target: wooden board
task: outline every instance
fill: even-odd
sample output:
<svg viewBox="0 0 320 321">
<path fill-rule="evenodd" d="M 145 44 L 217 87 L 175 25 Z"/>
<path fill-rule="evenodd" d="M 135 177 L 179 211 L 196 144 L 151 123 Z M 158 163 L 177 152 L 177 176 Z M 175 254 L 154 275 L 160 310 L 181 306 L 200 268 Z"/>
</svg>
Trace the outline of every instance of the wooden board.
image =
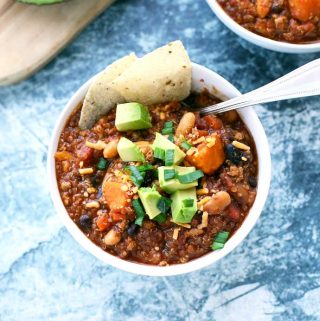
<svg viewBox="0 0 320 321">
<path fill-rule="evenodd" d="M 0 85 L 6 85 L 15 83 L 27 78 L 49 61 L 92 20 L 115 0 L 73 0 L 58 4 L 41 6 L 18 3 L 14 0 L 0 0 Z"/>
</svg>

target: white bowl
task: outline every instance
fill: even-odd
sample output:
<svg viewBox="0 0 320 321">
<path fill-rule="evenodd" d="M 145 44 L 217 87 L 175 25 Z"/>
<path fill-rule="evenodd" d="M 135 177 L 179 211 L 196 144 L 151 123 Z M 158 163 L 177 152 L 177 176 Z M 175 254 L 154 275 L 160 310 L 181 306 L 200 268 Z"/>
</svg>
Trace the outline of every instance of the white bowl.
<svg viewBox="0 0 320 321">
<path fill-rule="evenodd" d="M 223 9 L 216 0 L 206 0 L 208 4 L 219 19 L 230 29 L 238 35 L 248 41 L 264 48 L 280 52 L 291 53 L 307 53 L 316 52 L 320 51 L 320 41 L 316 43 L 296 44 L 288 43 L 280 41 L 272 40 L 254 33 L 246 29 L 233 20 Z"/>
<path fill-rule="evenodd" d="M 54 155 L 57 149 L 59 137 L 70 115 L 74 109 L 83 99 L 93 79 L 92 78 L 81 86 L 71 98 L 64 109 L 58 120 L 53 132 L 48 153 L 48 165 L 49 186 L 53 202 L 65 225 L 73 237 L 88 251 L 99 259 L 106 263 L 123 270 L 133 273 L 154 276 L 163 276 L 176 275 L 191 272 L 207 266 L 217 261 L 226 255 L 242 242 L 253 227 L 259 217 L 265 203 L 268 193 L 271 174 L 271 161 L 269 148 L 267 138 L 263 128 L 255 112 L 252 108 L 246 108 L 239 111 L 240 116 L 246 125 L 254 139 L 257 151 L 259 168 L 258 173 L 258 182 L 257 195 L 254 203 L 242 225 L 230 239 L 222 250 L 211 252 L 199 258 L 183 264 L 174 265 L 162 267 L 142 264 L 126 261 L 110 254 L 104 251 L 88 239 L 71 219 L 68 214 L 64 206 L 59 193 L 56 176 Z M 194 90 L 200 91 L 206 87 L 210 90 L 215 89 L 224 97 L 234 97 L 240 95 L 240 92 L 232 85 L 216 73 L 200 65 L 192 63 L 192 86 Z"/>
</svg>

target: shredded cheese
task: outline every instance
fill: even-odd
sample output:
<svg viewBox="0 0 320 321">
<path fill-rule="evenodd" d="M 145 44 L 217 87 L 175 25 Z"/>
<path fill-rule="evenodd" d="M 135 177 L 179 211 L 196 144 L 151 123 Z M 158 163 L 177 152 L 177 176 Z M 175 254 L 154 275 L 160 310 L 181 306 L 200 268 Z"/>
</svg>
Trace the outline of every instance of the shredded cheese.
<svg viewBox="0 0 320 321">
<path fill-rule="evenodd" d="M 240 158 L 244 161 L 247 161 L 247 158 L 243 156 L 243 157 Z"/>
<path fill-rule="evenodd" d="M 182 223 L 173 222 L 172 218 L 170 221 L 176 224 L 177 225 L 182 226 L 180 227 L 189 228 L 187 229 L 191 228 L 191 225 L 190 224 Z"/>
<path fill-rule="evenodd" d="M 250 150 L 250 146 L 247 145 L 238 141 L 234 141 L 233 140 L 232 145 L 239 149 L 245 150 L 247 150 L 245 151 Z"/>
<path fill-rule="evenodd" d="M 212 197 L 208 196 L 206 197 L 205 197 L 198 202 L 197 204 L 198 208 L 200 208 L 210 200 L 211 198 Z"/>
<path fill-rule="evenodd" d="M 95 143 L 93 143 L 89 141 L 86 141 L 85 145 L 90 148 L 98 150 L 103 150 L 106 146 L 107 144 L 104 142 L 100 140 L 99 140 Z"/>
<path fill-rule="evenodd" d="M 198 189 L 196 192 L 197 195 L 205 195 L 209 193 L 209 190 L 206 188 L 201 188 L 203 189 Z"/>
<path fill-rule="evenodd" d="M 73 157 L 74 156 L 70 153 L 66 151 L 59 151 L 61 152 L 56 152 L 55 155 L 55 159 L 60 161 L 71 160 Z"/>
<path fill-rule="evenodd" d="M 80 170 L 79 168 L 79 173 L 82 175 L 88 174 L 92 174 L 93 172 L 93 168 L 81 168 Z"/>
<path fill-rule="evenodd" d="M 172 235 L 173 239 L 177 240 L 178 238 L 179 233 L 180 229 L 181 228 L 175 228 L 173 232 L 173 237 Z"/>
<path fill-rule="evenodd" d="M 100 203 L 97 201 L 92 201 L 90 202 L 89 202 L 85 204 L 86 208 L 100 208 Z"/>
<path fill-rule="evenodd" d="M 214 137 L 212 137 L 210 142 L 207 143 L 207 147 L 210 148 L 214 146 L 216 142 L 216 138 Z"/>
<path fill-rule="evenodd" d="M 202 221 L 200 225 L 198 225 L 198 229 L 200 229 L 204 228 L 208 226 L 208 212 L 204 211 L 206 212 L 203 212 L 202 217 Z"/>
<path fill-rule="evenodd" d="M 82 161 L 80 161 L 79 166 L 81 168 L 83 168 L 84 162 Z"/>
<path fill-rule="evenodd" d="M 88 193 L 91 194 L 95 193 L 97 191 L 96 188 L 92 187 L 88 187 L 87 190 Z"/>
<path fill-rule="evenodd" d="M 187 152 L 187 155 L 190 156 L 197 152 L 197 149 L 195 147 L 191 147 Z"/>
<path fill-rule="evenodd" d="M 193 144 L 199 144 L 205 141 L 205 139 L 202 135 L 201 137 L 194 141 Z"/>
<path fill-rule="evenodd" d="M 160 112 L 160 119 L 163 120 L 165 119 L 166 115 L 164 112 Z"/>
</svg>

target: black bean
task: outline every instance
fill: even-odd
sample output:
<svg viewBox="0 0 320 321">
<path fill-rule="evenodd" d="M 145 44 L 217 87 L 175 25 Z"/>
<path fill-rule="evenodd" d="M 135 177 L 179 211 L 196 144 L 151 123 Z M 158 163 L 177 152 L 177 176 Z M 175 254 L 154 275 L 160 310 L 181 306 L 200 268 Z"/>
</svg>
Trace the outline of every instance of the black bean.
<svg viewBox="0 0 320 321">
<path fill-rule="evenodd" d="M 257 179 L 255 177 L 251 176 L 248 178 L 249 185 L 254 188 L 257 187 Z"/>
<path fill-rule="evenodd" d="M 98 187 L 100 184 L 100 178 L 96 175 L 94 175 L 91 179 L 91 180 L 93 187 Z"/>
<path fill-rule="evenodd" d="M 128 235 L 132 236 L 136 234 L 137 233 L 139 229 L 139 225 L 138 225 L 134 223 L 133 223 L 128 227 L 127 231 Z"/>
<path fill-rule="evenodd" d="M 103 193 L 102 188 L 102 186 L 99 186 L 98 189 L 96 197 L 97 199 L 101 198 Z"/>
<path fill-rule="evenodd" d="M 149 170 L 145 172 L 145 175 L 143 183 L 141 185 L 142 187 L 146 187 L 151 185 L 155 177 L 154 176 L 154 172 L 156 172 L 152 169 L 153 170 Z"/>
<path fill-rule="evenodd" d="M 228 159 L 235 164 L 238 165 L 240 164 L 242 156 L 242 152 L 241 152 L 235 147 L 231 144 L 227 144 L 225 148 L 226 155 L 227 159 Z"/>
<path fill-rule="evenodd" d="M 79 223 L 81 228 L 86 231 L 90 229 L 92 225 L 92 221 L 90 217 L 88 216 L 90 215 L 84 214 L 80 216 Z"/>
<path fill-rule="evenodd" d="M 274 0 L 271 8 L 272 13 L 277 13 L 277 14 L 281 13 L 284 9 L 284 0 Z"/>
</svg>

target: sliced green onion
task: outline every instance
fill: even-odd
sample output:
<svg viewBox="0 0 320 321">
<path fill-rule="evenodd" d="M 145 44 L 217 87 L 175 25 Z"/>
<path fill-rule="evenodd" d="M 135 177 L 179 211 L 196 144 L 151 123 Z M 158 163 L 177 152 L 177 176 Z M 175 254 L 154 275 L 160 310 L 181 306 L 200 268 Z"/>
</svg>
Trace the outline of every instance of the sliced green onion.
<svg viewBox="0 0 320 321">
<path fill-rule="evenodd" d="M 153 168 L 153 165 L 149 164 L 144 164 L 146 165 L 137 166 L 137 168 L 140 172 L 144 172 L 150 170 L 154 169 Z"/>
<path fill-rule="evenodd" d="M 223 248 L 224 246 L 224 244 L 223 243 L 213 242 L 212 247 L 211 245 L 212 250 L 218 250 Z"/>
<path fill-rule="evenodd" d="M 223 232 L 219 232 L 215 238 L 215 242 L 221 243 L 225 243 L 227 241 L 229 234 L 229 232 L 225 231 L 221 231 Z"/>
<path fill-rule="evenodd" d="M 157 207 L 161 212 L 162 213 L 166 214 L 170 208 L 171 207 L 171 203 L 172 203 L 171 199 L 169 199 L 165 197 L 161 197 L 158 202 L 157 205 Z"/>
<path fill-rule="evenodd" d="M 178 175 L 178 179 L 180 183 L 185 184 L 191 183 L 195 181 L 204 176 L 203 172 L 200 170 L 199 170 L 194 171 L 194 172 L 182 175 Z"/>
<path fill-rule="evenodd" d="M 159 223 L 164 223 L 166 221 L 167 217 L 167 215 L 163 213 L 160 213 L 160 214 L 153 218 L 152 220 L 153 220 Z"/>
<path fill-rule="evenodd" d="M 189 150 L 192 146 L 189 142 L 185 141 L 184 140 L 181 144 L 181 147 L 185 149 L 185 150 Z"/>
<path fill-rule="evenodd" d="M 154 151 L 154 157 L 159 159 L 164 160 L 165 158 L 165 150 L 162 149 L 158 147 L 156 147 Z"/>
<path fill-rule="evenodd" d="M 164 123 L 164 128 L 173 128 L 173 122 L 172 121 L 168 121 Z"/>
<path fill-rule="evenodd" d="M 189 199 L 184 199 L 182 202 L 185 208 L 186 207 L 193 207 L 194 203 L 194 199 L 188 198 Z"/>
<path fill-rule="evenodd" d="M 173 165 L 174 161 L 174 151 L 175 153 L 174 149 L 168 149 L 165 153 L 165 164 L 166 166 L 170 166 Z"/>
<path fill-rule="evenodd" d="M 174 142 L 174 135 L 173 134 L 169 134 L 167 138 L 169 141 Z"/>
<path fill-rule="evenodd" d="M 213 243 L 211 247 L 213 251 L 214 250 L 218 250 L 223 248 L 228 238 L 229 234 L 229 232 L 225 231 L 221 231 L 223 232 L 219 232 L 215 238 Z"/>
<path fill-rule="evenodd" d="M 159 175 L 158 171 L 157 167 L 154 171 L 154 178 L 157 179 L 158 179 L 159 176 L 158 173 Z"/>
<path fill-rule="evenodd" d="M 100 157 L 96 167 L 98 167 L 96 168 L 100 170 L 104 170 L 108 167 L 108 163 L 109 163 L 105 158 L 101 157 Z"/>
<path fill-rule="evenodd" d="M 163 128 L 162 131 L 163 136 L 164 135 L 168 135 L 173 133 L 173 127 L 169 128 Z"/>
<path fill-rule="evenodd" d="M 175 170 L 173 169 L 166 169 L 168 170 L 164 170 L 164 180 L 167 181 L 171 179 L 174 179 L 175 177 Z"/>
<path fill-rule="evenodd" d="M 130 178 L 137 187 L 140 187 L 142 183 L 144 180 L 145 172 L 141 173 L 135 166 L 131 165 L 127 167 L 130 170 L 131 174 Z"/>
<path fill-rule="evenodd" d="M 140 226 L 142 226 L 143 221 L 145 214 L 144 208 L 143 207 L 139 199 L 136 199 L 132 201 L 132 204 L 136 214 L 136 218 L 135 223 L 136 224 Z"/>
</svg>

